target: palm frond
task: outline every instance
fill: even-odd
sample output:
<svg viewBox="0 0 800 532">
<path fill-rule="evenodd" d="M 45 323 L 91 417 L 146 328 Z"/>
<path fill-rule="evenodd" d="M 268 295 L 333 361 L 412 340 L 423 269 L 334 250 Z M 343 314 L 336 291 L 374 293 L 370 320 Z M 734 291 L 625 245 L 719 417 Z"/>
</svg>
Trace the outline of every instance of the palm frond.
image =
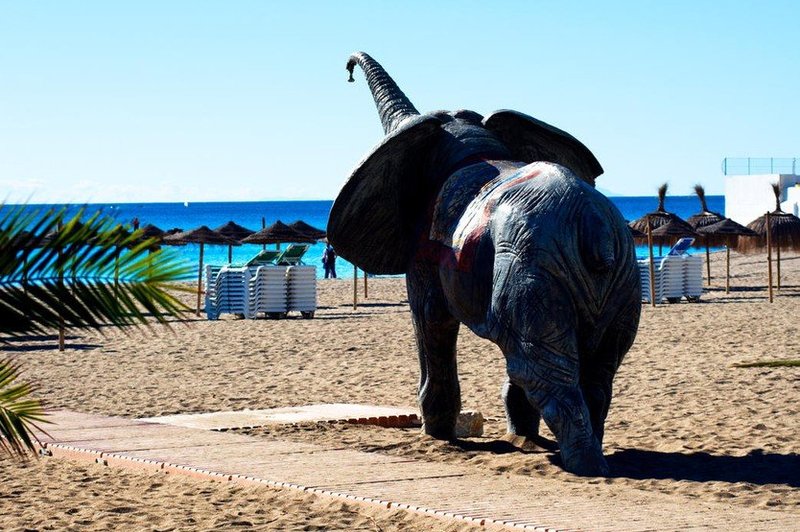
<svg viewBox="0 0 800 532">
<path fill-rule="evenodd" d="M 663 183 L 658 189 L 658 199 L 659 201 L 657 211 L 661 212 L 665 211 L 665 198 L 667 193 L 668 187 L 668 183 Z"/>
<path fill-rule="evenodd" d="M 704 187 L 697 183 L 694 187 L 695 192 L 699 199 L 701 203 L 701 212 L 708 212 L 708 209 L 705 194 Z"/>
<path fill-rule="evenodd" d="M 34 442 L 38 441 L 32 429 L 42 430 L 36 423 L 47 423 L 42 405 L 38 400 L 27 398 L 34 389 L 29 383 L 17 382 L 19 375 L 19 366 L 10 360 L 0 360 L 0 450 L 6 453 L 23 457 L 29 452 L 36 451 Z"/>
<path fill-rule="evenodd" d="M 20 207 L 0 207 L 0 232 L 0 333 L 17 334 L 45 331 L 62 323 L 69 328 L 97 328 L 107 324 L 123 327 L 146 324 L 149 317 L 163 323 L 187 308 L 171 294 L 175 282 L 186 278 L 190 271 L 171 250 L 152 251 L 156 241 L 152 239 L 143 239 L 140 232 L 129 233 L 112 219 L 97 212 L 81 223 L 84 208 L 71 217 L 66 217 L 66 210 L 31 213 Z"/>
<path fill-rule="evenodd" d="M 57 327 L 98 329 L 104 325 L 123 327 L 147 325 L 150 317 L 162 323 L 188 309 L 169 292 L 176 289 L 175 282 L 186 278 L 190 271 L 174 253 L 161 250 L 151 253 L 156 240 L 143 238 L 141 231 L 130 233 L 109 217 L 96 213 L 82 222 L 85 208 L 68 217 L 66 208 L 41 212 L 21 206 L 9 207 L 0 204 L 0 333 L 11 336 L 44 331 Z M 20 368 L 9 360 L 0 360 L 0 451 L 21 456 L 34 449 L 36 422 L 46 422 L 41 402 L 29 398 L 34 388 L 29 384 L 17 381 Z"/>
<path fill-rule="evenodd" d="M 771 184 L 772 189 L 776 199 L 776 207 L 775 211 L 778 212 L 782 211 L 780 204 L 780 200 L 782 188 L 779 182 L 776 182 Z"/>
</svg>

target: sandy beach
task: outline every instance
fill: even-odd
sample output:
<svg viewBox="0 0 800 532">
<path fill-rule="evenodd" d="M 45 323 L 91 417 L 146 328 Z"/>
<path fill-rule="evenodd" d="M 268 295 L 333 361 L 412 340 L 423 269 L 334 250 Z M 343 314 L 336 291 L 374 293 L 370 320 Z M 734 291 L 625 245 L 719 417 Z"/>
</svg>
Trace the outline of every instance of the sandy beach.
<svg viewBox="0 0 800 532">
<path fill-rule="evenodd" d="M 724 292 L 724 253 L 713 254 L 713 285 L 698 304 L 685 303 L 644 308 L 638 337 L 615 379 L 615 395 L 607 422 L 604 449 L 614 474 L 601 482 L 603 496 L 613 497 L 615 489 L 626 488 L 666 493 L 693 501 L 721 502 L 747 508 L 765 508 L 800 515 L 800 367 L 739 368 L 738 363 L 799 358 L 798 309 L 800 294 L 800 254 L 783 254 L 783 287 L 772 304 L 767 302 L 765 257 L 733 255 L 731 294 Z M 403 279 L 370 279 L 370 298 L 352 310 L 352 278 L 319 282 L 319 308 L 315 319 L 245 320 L 227 316 L 214 323 L 187 313 L 187 321 L 132 331 L 71 332 L 66 352 L 59 352 L 52 337 L 14 340 L 0 349 L 21 363 L 48 407 L 135 418 L 161 415 L 343 402 L 414 407 L 418 372 L 414 341 Z M 264 529 L 464 530 L 470 526 L 400 511 L 372 508 L 274 489 L 232 485 L 43 459 L 21 464 L 5 457 L 0 458 L 0 529 L 222 529 L 252 527 Z M 564 493 L 596 493 L 599 480 L 576 477 L 561 470 L 553 453 L 495 452 L 492 445 L 506 432 L 500 392 L 505 366 L 498 348 L 462 327 L 458 347 L 463 409 L 481 411 L 486 419 L 485 436 L 460 443 L 439 442 L 420 436 L 417 430 L 328 424 L 272 427 L 244 431 L 257 437 L 349 446 L 362 451 L 409 456 L 421 460 L 465 463 L 488 474 L 541 476 L 562 481 Z"/>
</svg>

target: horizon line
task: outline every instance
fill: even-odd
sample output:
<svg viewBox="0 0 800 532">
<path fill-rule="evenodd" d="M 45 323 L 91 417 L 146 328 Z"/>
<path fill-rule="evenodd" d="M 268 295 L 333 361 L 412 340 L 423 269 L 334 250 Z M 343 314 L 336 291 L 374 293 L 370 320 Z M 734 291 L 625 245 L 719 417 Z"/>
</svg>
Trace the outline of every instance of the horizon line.
<svg viewBox="0 0 800 532">
<path fill-rule="evenodd" d="M 333 202 L 336 198 L 322 199 L 312 199 L 293 198 L 289 199 L 238 200 L 198 200 L 194 201 L 188 200 L 184 201 L 172 200 L 138 201 L 113 201 L 67 202 L 38 202 L 34 203 L 22 202 L 2 202 L 0 205 L 11 206 L 30 206 L 53 205 L 73 206 L 94 205 L 127 205 L 150 204 L 189 204 L 238 203 L 269 203 L 292 202 Z M 657 198 L 658 194 L 644 195 L 604 194 L 608 198 Z M 666 198 L 679 198 L 696 197 L 696 194 L 687 194 L 683 195 L 670 195 Z M 706 194 L 706 197 L 724 197 L 726 194 Z"/>
</svg>

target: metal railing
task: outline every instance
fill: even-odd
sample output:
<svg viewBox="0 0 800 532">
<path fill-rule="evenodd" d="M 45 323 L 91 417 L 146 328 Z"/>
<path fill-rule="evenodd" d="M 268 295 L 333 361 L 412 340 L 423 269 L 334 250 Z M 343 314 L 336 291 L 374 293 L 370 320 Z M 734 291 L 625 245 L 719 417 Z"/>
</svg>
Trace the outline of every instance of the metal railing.
<svg viewBox="0 0 800 532">
<path fill-rule="evenodd" d="M 731 158 L 729 157 L 722 160 L 722 170 L 724 175 L 742 175 L 765 174 L 797 174 L 800 169 L 800 158 Z"/>
</svg>

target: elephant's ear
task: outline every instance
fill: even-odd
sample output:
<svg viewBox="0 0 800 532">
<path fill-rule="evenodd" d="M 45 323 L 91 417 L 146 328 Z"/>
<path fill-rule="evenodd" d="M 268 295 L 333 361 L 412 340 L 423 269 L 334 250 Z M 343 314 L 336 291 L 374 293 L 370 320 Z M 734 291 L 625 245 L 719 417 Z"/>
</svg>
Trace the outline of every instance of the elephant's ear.
<svg viewBox="0 0 800 532">
<path fill-rule="evenodd" d="M 440 132 L 441 120 L 431 116 L 419 116 L 408 120 L 388 136 L 358 165 L 342 188 L 331 209 L 327 230 L 328 240 L 339 255 L 367 272 L 377 274 L 398 274 L 406 272 L 416 241 L 415 230 L 428 205 L 431 193 L 422 168 Z"/>
<path fill-rule="evenodd" d="M 511 151 L 514 158 L 527 162 L 544 161 L 556 163 L 568 168 L 585 181 L 594 186 L 596 177 L 603 173 L 603 168 L 588 148 L 570 134 L 546 123 L 519 112 L 508 110 L 501 110 L 493 113 L 484 119 L 484 127 L 493 132 Z"/>
</svg>

